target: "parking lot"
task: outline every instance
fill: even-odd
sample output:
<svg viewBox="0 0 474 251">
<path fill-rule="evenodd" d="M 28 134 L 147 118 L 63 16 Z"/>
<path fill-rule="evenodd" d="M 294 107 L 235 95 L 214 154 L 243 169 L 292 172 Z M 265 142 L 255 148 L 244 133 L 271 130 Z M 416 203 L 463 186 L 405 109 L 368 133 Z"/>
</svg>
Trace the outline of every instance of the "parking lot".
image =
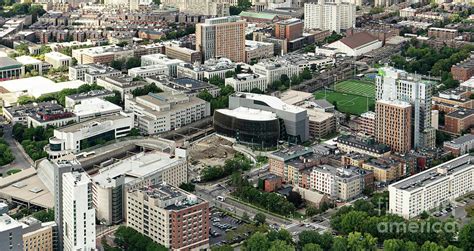
<svg viewBox="0 0 474 251">
<path fill-rule="evenodd" d="M 445 206 L 436 210 L 431 214 L 436 217 L 437 217 L 442 220 L 445 220 L 452 216 L 456 219 L 460 220 L 462 224 L 466 224 L 469 220 L 466 213 L 465 208 L 466 206 L 474 204 L 474 194 L 469 194 L 471 195 L 466 195 L 458 199 L 457 199 L 455 203 L 451 203 L 451 205 Z"/>
<path fill-rule="evenodd" d="M 236 229 L 236 228 L 244 223 L 241 220 L 234 217 L 228 215 L 218 209 L 214 207 L 212 209 L 211 207 L 210 224 L 211 224 L 209 236 L 210 240 L 210 246 L 217 245 L 221 245 L 228 244 L 236 242 L 240 242 L 244 238 L 236 238 L 230 241 L 226 239 L 226 234 L 231 231 Z"/>
<path fill-rule="evenodd" d="M 320 222 L 313 222 L 309 223 L 305 223 L 293 224 L 288 227 L 287 228 L 287 229 L 291 234 L 293 238 L 294 241 L 298 241 L 298 236 L 300 232 L 307 230 L 311 230 L 319 232 L 321 234 L 322 234 L 327 231 L 329 231 L 329 228 L 320 224 Z"/>
</svg>

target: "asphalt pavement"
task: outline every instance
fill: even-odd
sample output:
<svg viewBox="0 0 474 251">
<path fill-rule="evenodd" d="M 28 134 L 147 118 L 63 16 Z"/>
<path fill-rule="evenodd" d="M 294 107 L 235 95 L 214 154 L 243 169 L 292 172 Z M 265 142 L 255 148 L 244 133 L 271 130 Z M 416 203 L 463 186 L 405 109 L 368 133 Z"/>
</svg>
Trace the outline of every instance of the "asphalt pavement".
<svg viewBox="0 0 474 251">
<path fill-rule="evenodd" d="M 241 203 L 228 199 L 224 201 L 217 200 L 217 196 L 229 197 L 229 192 L 222 187 L 216 189 L 209 190 L 198 185 L 196 188 L 195 194 L 204 199 L 210 202 L 210 206 L 214 206 L 231 212 L 235 214 L 240 217 L 245 213 L 252 219 L 258 212 L 265 214 L 267 222 L 272 223 L 270 224 L 286 225 L 291 223 L 291 221 L 280 218 L 274 216 Z"/>
</svg>

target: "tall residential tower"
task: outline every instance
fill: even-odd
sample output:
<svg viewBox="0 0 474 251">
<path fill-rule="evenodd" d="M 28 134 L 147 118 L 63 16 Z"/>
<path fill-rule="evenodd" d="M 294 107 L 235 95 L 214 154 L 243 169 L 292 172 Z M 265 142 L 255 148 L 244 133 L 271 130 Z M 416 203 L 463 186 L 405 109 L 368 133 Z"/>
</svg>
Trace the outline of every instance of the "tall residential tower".
<svg viewBox="0 0 474 251">
<path fill-rule="evenodd" d="M 356 5 L 348 2 L 343 2 L 340 0 L 328 1 L 324 0 L 320 0 L 315 3 L 306 3 L 304 6 L 304 18 L 305 16 L 304 25 L 304 29 L 314 29 L 327 30 L 334 31 L 338 33 L 343 29 L 354 27 L 356 18 Z"/>
<path fill-rule="evenodd" d="M 213 58 L 224 57 L 236 62 L 245 62 L 245 32 L 246 22 L 237 16 L 228 16 L 230 17 L 225 17 L 206 19 L 204 23 L 200 23 L 196 25 L 196 49 L 202 53 L 204 61 Z"/>
<path fill-rule="evenodd" d="M 96 235 L 95 212 L 92 201 L 92 184 L 90 179 L 85 172 L 78 172 L 74 171 L 63 174 L 63 185 L 62 189 L 63 205 L 63 250 L 68 251 L 73 251 L 80 250 L 87 251 L 96 250 Z"/>
<path fill-rule="evenodd" d="M 412 146 L 415 148 L 431 148 L 435 146 L 435 130 L 432 126 L 431 117 L 431 112 L 432 94 L 433 82 L 421 79 L 421 76 L 414 74 L 410 74 L 405 71 L 393 68 L 394 67 L 384 67 L 379 70 L 379 73 L 376 78 L 376 100 L 395 101 L 401 101 L 409 103 L 412 107 L 411 120 L 413 141 Z"/>
</svg>

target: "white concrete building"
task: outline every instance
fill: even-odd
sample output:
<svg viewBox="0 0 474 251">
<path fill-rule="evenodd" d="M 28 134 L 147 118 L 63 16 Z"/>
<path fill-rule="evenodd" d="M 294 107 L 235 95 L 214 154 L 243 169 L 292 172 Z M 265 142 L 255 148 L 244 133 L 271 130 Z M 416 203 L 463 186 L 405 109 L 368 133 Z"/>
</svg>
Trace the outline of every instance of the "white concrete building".
<svg viewBox="0 0 474 251">
<path fill-rule="evenodd" d="M 245 62 L 247 63 L 251 63 L 253 59 L 254 60 L 260 60 L 260 59 L 273 57 L 274 53 L 274 44 L 265 42 L 262 42 L 250 40 L 245 40 Z"/>
<path fill-rule="evenodd" d="M 101 90 L 92 90 L 88 92 L 84 93 L 75 94 L 69 95 L 65 97 L 65 108 L 70 109 L 74 108 L 77 104 L 81 104 L 83 100 L 87 100 L 93 98 L 100 98 L 102 99 L 115 96 L 114 92 L 107 90 L 103 89 Z"/>
<path fill-rule="evenodd" d="M 23 55 L 23 56 L 16 57 L 15 60 L 19 62 L 25 66 L 25 68 L 30 67 L 39 73 L 39 75 L 42 75 L 43 66 L 43 62 L 42 61 L 37 59 L 30 56 Z"/>
<path fill-rule="evenodd" d="M 389 213 L 396 214 L 408 219 L 419 215 L 423 212 L 439 207 L 441 205 L 446 204 L 461 196 L 474 190 L 474 165 L 473 163 L 474 157 L 469 155 L 464 155 L 447 162 L 392 184 L 388 186 L 389 196 Z"/>
<path fill-rule="evenodd" d="M 105 65 L 97 64 L 90 64 L 86 65 L 78 65 L 69 67 L 69 80 L 81 80 L 89 84 L 96 84 L 97 78 L 101 77 L 114 76 L 118 76 L 122 75 L 122 72 L 111 67 Z"/>
<path fill-rule="evenodd" d="M 295 75 L 299 75 L 301 69 L 296 65 L 290 64 L 283 61 L 282 62 L 270 61 L 262 61 L 252 67 L 255 73 L 266 77 L 268 86 L 277 80 L 280 80 L 281 75 L 286 75 L 290 78 Z"/>
<path fill-rule="evenodd" d="M 361 32 L 334 42 L 326 46 L 328 47 L 336 49 L 338 53 L 342 53 L 348 56 L 353 57 L 358 57 L 363 55 L 369 52 L 382 47 L 382 41 L 378 40 L 377 38 L 366 32 Z"/>
<path fill-rule="evenodd" d="M 54 130 L 54 136 L 49 139 L 49 145 L 46 149 L 50 159 L 56 159 L 71 153 L 77 153 L 84 149 L 107 141 L 126 136 L 134 126 L 133 117 L 123 113 L 120 114 L 100 117 L 57 129 Z"/>
<path fill-rule="evenodd" d="M 123 111 L 121 107 L 110 102 L 99 98 L 95 97 L 88 99 L 82 100 L 80 104 L 76 104 L 73 108 L 73 112 L 76 116 L 78 122 L 80 122 L 97 117 L 105 116 L 113 114 L 117 114 Z"/>
<path fill-rule="evenodd" d="M 197 97 L 201 92 L 206 91 L 214 97 L 218 97 L 220 93 L 220 89 L 218 86 L 210 84 L 206 82 L 195 79 L 187 78 L 171 78 L 165 75 L 158 75 L 156 76 L 147 77 L 146 80 L 148 83 L 152 83 L 162 90 L 166 92 L 180 92 L 189 96 Z"/>
<path fill-rule="evenodd" d="M 313 168 L 310 174 L 310 187 L 311 189 L 322 193 L 334 198 L 346 201 L 351 199 L 361 194 L 365 186 L 365 176 L 369 171 L 357 168 L 358 167 L 338 168 L 328 165 L 321 165 Z"/>
<path fill-rule="evenodd" d="M 53 66 L 53 68 L 59 68 L 64 67 L 62 68 L 67 68 L 71 65 L 72 61 L 72 57 L 66 55 L 58 52 L 49 52 L 44 55 L 45 57 L 45 61 Z"/>
<path fill-rule="evenodd" d="M 220 77 L 218 78 L 225 79 L 226 72 L 231 72 L 235 71 L 236 66 L 237 65 L 230 60 L 226 58 L 221 58 L 217 59 L 210 59 L 205 61 L 204 64 L 195 63 L 193 64 L 186 63 L 182 63 L 177 66 L 177 78 L 189 78 L 199 80 L 210 79 L 215 76 Z"/>
<path fill-rule="evenodd" d="M 238 74 L 234 77 L 225 79 L 225 85 L 227 85 L 232 86 L 235 91 L 242 92 L 249 92 L 253 89 L 256 88 L 264 92 L 268 87 L 268 85 L 267 78 L 264 76 L 256 74 L 248 74 L 244 73 L 246 74 Z"/>
<path fill-rule="evenodd" d="M 25 72 L 25 68 L 23 64 L 15 60 L 8 57 L 0 57 L 0 80 L 4 80 L 15 79 L 20 78 Z"/>
<path fill-rule="evenodd" d="M 76 49 L 72 50 L 72 57 L 76 59 L 79 64 L 97 64 L 95 63 L 107 64 L 115 60 L 122 59 L 126 59 L 134 56 L 134 50 L 129 47 L 122 47 L 114 45 L 108 45 L 106 46 L 101 46 L 86 48 Z"/>
<path fill-rule="evenodd" d="M 172 159 L 171 154 L 159 151 L 145 152 L 141 152 L 131 157 L 117 161 L 112 164 L 100 169 L 99 172 L 92 177 L 93 185 L 93 198 L 94 206 L 97 211 L 97 218 L 102 222 L 108 225 L 117 224 L 123 221 L 126 216 L 123 214 L 126 201 L 121 195 L 129 188 L 138 188 L 163 182 L 174 186 L 178 186 L 183 183 L 187 182 L 187 163 L 184 149 L 175 149 L 176 156 Z"/>
<path fill-rule="evenodd" d="M 22 230 L 22 225 L 17 221 L 12 218 L 6 214 L 2 214 L 4 215 L 0 215 L 0 250 L 23 251 Z"/>
<path fill-rule="evenodd" d="M 176 129 L 204 118 L 210 116 L 210 104 L 207 102 L 196 97 L 190 97 L 185 94 L 169 92 L 163 92 L 161 93 L 154 93 L 134 98 L 129 95 L 128 94 L 125 100 L 125 111 L 129 112 L 133 112 L 136 123 L 141 132 L 148 134 L 154 134 L 168 131 Z"/>
<path fill-rule="evenodd" d="M 416 16 L 417 10 L 410 7 L 409 7 L 402 9 L 399 11 L 400 17 L 412 17 Z"/>
<path fill-rule="evenodd" d="M 91 251 L 96 250 L 96 235 L 95 212 L 92 201 L 92 184 L 90 179 L 85 172 L 69 172 L 63 174 L 63 184 L 62 188 L 63 206 L 63 247 L 65 251 L 74 251 L 78 250 Z"/>
<path fill-rule="evenodd" d="M 97 85 L 101 86 L 108 90 L 113 91 L 118 91 L 120 94 L 123 101 L 124 99 L 126 94 L 130 94 L 133 91 L 139 88 L 142 88 L 148 84 L 144 81 L 136 81 L 131 77 L 127 75 L 121 75 L 117 76 L 112 76 L 104 77 L 97 79 Z"/>
<path fill-rule="evenodd" d="M 156 75 L 169 75 L 170 73 L 169 68 L 165 65 L 150 65 L 146 66 L 143 66 L 129 69 L 128 71 L 128 75 L 135 78 L 136 77 L 141 77 L 143 78 Z"/>
<path fill-rule="evenodd" d="M 152 54 L 148 55 L 145 55 L 141 57 L 141 66 L 159 65 L 166 66 L 168 69 L 168 75 L 172 77 L 176 77 L 177 75 L 177 65 L 181 63 L 184 63 L 184 61 L 177 59 L 171 59 L 166 56 L 167 55 L 161 54 Z"/>
<path fill-rule="evenodd" d="M 338 33 L 343 29 L 354 27 L 356 18 L 356 5 L 351 3 L 343 2 L 336 0 L 331 2 L 327 2 L 324 0 L 320 0 L 316 3 L 305 3 L 304 8 L 304 28 L 308 30 L 314 29 L 327 30 L 334 31 Z"/>
<path fill-rule="evenodd" d="M 67 88 L 77 88 L 85 83 L 79 80 L 56 83 L 51 80 L 41 76 L 34 76 L 36 77 L 17 79 L 0 82 L 0 88 L 4 90 L 0 94 L 0 100 L 4 99 L 3 100 L 3 104 L 0 102 L 0 106 L 9 106 L 16 105 L 17 100 L 20 96 L 24 95 L 31 96 L 37 98 L 44 94 L 55 93 Z M 10 95 L 11 99 L 4 98 Z"/>
</svg>

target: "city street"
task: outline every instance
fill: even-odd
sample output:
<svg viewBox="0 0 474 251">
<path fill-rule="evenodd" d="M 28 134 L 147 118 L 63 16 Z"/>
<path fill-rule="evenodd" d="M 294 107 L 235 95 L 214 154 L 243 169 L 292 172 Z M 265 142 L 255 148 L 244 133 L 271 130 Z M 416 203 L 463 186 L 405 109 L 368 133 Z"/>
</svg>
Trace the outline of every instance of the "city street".
<svg viewBox="0 0 474 251">
<path fill-rule="evenodd" d="M 195 194 L 204 199 L 210 202 L 210 206 L 214 206 L 236 214 L 241 217 L 245 211 L 250 218 L 254 217 L 256 213 L 260 212 L 266 215 L 267 222 L 272 224 L 285 225 L 291 223 L 290 221 L 277 217 L 248 206 L 237 202 L 230 199 L 225 199 L 225 201 L 219 201 L 216 196 L 221 196 L 225 198 L 228 197 L 229 193 L 226 189 L 222 188 L 218 188 L 213 190 L 208 190 L 197 185 L 196 188 Z"/>
</svg>

